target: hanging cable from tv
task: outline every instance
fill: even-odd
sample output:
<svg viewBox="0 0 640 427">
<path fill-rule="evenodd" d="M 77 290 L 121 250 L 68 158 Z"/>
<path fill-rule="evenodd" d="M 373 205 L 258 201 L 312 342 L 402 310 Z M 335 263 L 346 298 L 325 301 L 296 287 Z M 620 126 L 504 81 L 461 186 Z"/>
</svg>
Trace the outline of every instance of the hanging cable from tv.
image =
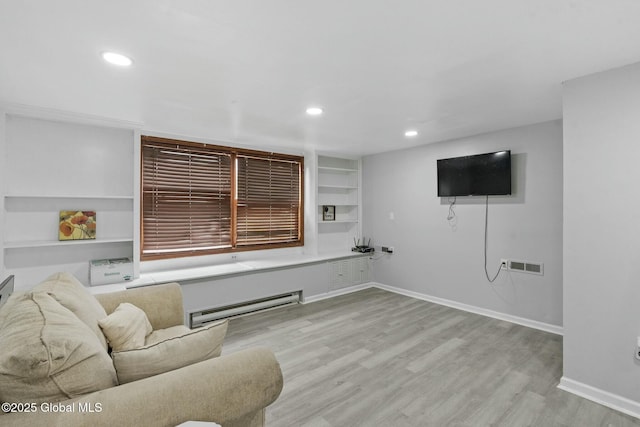
<svg viewBox="0 0 640 427">
<path fill-rule="evenodd" d="M 496 280 L 502 270 L 502 265 L 500 265 L 497 272 L 493 278 L 490 278 L 487 267 L 487 249 L 488 243 L 487 244 L 488 225 L 488 201 L 489 195 L 486 196 L 485 211 L 484 237 L 484 269 L 487 280 L 492 283 Z"/>
<path fill-rule="evenodd" d="M 452 221 L 456 218 L 456 214 L 454 209 L 456 202 L 456 197 L 454 196 L 453 198 L 449 197 L 448 199 L 449 205 L 449 210 L 447 218 L 448 221 Z"/>
</svg>

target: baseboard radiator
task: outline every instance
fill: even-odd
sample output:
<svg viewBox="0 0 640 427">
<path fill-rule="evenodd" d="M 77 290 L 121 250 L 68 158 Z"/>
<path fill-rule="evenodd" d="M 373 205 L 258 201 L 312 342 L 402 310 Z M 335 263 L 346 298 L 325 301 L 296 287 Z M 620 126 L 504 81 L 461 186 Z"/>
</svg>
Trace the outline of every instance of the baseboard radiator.
<svg viewBox="0 0 640 427">
<path fill-rule="evenodd" d="M 276 307 L 280 307 L 299 303 L 301 299 L 302 291 L 295 291 L 291 292 L 236 304 L 197 311 L 189 313 L 189 318 L 190 328 L 195 328 L 217 320 L 245 315 L 271 309 Z"/>
</svg>

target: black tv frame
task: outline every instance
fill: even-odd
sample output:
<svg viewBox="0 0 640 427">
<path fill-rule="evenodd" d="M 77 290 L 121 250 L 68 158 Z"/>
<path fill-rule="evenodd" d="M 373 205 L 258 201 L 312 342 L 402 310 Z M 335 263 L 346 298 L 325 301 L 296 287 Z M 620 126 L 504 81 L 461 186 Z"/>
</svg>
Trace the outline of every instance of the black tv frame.
<svg viewBox="0 0 640 427">
<path fill-rule="evenodd" d="M 499 195 L 512 195 L 511 164 L 511 150 L 501 150 L 495 152 L 441 159 L 437 159 L 437 189 L 438 197 L 453 197 Z M 458 171 L 459 180 L 454 187 L 446 189 L 442 180 L 455 180 L 454 171 Z M 500 157 L 500 162 L 493 161 L 496 156 Z"/>
</svg>

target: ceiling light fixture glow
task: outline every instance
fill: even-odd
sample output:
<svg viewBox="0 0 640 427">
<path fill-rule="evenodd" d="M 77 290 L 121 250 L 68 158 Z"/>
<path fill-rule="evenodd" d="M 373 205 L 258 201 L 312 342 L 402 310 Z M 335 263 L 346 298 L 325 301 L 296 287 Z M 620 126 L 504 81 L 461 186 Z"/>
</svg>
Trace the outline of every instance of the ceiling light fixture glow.
<svg viewBox="0 0 640 427">
<path fill-rule="evenodd" d="M 306 112 L 308 115 L 315 116 L 321 115 L 323 113 L 323 109 L 319 107 L 310 107 L 306 109 Z"/>
<path fill-rule="evenodd" d="M 408 130 L 403 134 L 407 137 L 414 137 L 418 135 L 418 132 L 415 130 Z"/>
<path fill-rule="evenodd" d="M 103 59 L 111 64 L 123 67 L 127 67 L 132 65 L 133 61 L 132 59 L 124 55 L 113 52 L 106 51 L 102 53 Z"/>
</svg>

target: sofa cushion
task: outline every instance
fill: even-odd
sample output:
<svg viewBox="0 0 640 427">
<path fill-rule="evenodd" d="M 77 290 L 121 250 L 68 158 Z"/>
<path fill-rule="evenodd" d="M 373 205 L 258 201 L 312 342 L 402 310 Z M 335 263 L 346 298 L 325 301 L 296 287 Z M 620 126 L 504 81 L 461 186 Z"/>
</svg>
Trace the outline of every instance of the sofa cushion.
<svg viewBox="0 0 640 427">
<path fill-rule="evenodd" d="M 190 328 L 184 325 L 178 325 L 164 329 L 155 330 L 150 334 L 146 337 L 144 345 L 149 346 L 153 344 L 161 342 L 171 338 L 187 334 L 192 330 Z"/>
<path fill-rule="evenodd" d="M 48 293 L 62 305 L 72 312 L 93 331 L 96 336 L 101 343 L 105 351 L 107 350 L 107 342 L 98 324 L 98 320 L 105 318 L 107 314 L 102 306 L 94 296 L 90 294 L 87 290 L 72 274 L 64 273 L 56 273 L 50 276 L 32 290 L 37 291 L 44 291 Z"/>
<path fill-rule="evenodd" d="M 134 350 L 115 351 L 111 354 L 120 385 L 126 383 L 176 369 L 219 356 L 221 352 L 223 342 L 229 321 L 225 320 L 186 332 L 177 332 L 180 334 Z"/>
<path fill-rule="evenodd" d="M 128 350 L 138 348 L 145 345 L 145 339 L 152 331 L 152 327 L 144 311 L 132 304 L 128 303 L 121 303 L 114 312 L 105 318 L 98 321 L 99 325 L 107 339 L 108 343 L 114 351 Z"/>
<path fill-rule="evenodd" d="M 45 292 L 14 293 L 3 308 L 0 320 L 0 390 L 0 402 L 50 402 L 64 400 L 117 385 L 117 377 L 109 356 L 93 332 L 70 311 Z"/>
</svg>

